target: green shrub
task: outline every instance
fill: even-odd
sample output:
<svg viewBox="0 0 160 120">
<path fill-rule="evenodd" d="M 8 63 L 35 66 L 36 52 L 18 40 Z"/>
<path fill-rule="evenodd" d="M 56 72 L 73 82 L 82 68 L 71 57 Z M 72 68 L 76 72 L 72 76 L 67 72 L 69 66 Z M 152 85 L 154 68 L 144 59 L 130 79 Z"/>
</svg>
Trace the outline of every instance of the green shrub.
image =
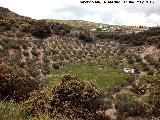
<svg viewBox="0 0 160 120">
<path fill-rule="evenodd" d="M 22 100 L 28 97 L 29 93 L 36 89 L 38 89 L 40 86 L 40 81 L 39 81 L 35 79 L 31 79 L 29 75 L 21 69 L 17 69 L 10 67 L 6 65 L 2 65 L 1 63 L 0 68 L 0 99 L 2 100 L 6 100 L 13 99 L 17 101 Z"/>
<path fill-rule="evenodd" d="M 38 67 L 36 66 L 28 66 L 28 70 L 27 70 L 30 75 L 34 78 L 40 75 L 40 72 Z"/>
<path fill-rule="evenodd" d="M 113 39 L 117 37 L 115 33 L 105 33 L 101 32 L 95 36 L 98 38 L 101 39 Z"/>
<path fill-rule="evenodd" d="M 23 38 L 24 37 L 26 33 L 19 31 L 21 32 L 19 32 L 15 35 L 19 38 Z"/>
<path fill-rule="evenodd" d="M 140 72 L 139 67 L 135 66 L 134 69 L 134 73 L 136 74 L 140 74 Z"/>
<path fill-rule="evenodd" d="M 93 38 L 92 38 L 88 35 L 84 33 L 80 33 L 78 37 L 78 39 L 86 42 L 93 42 Z"/>
<path fill-rule="evenodd" d="M 117 97 L 116 108 L 118 110 L 118 114 L 121 116 L 126 116 L 124 117 L 133 116 L 143 116 L 147 115 L 151 113 L 151 108 L 150 104 L 149 104 L 142 100 L 135 97 L 132 96 L 134 95 L 126 94 L 122 94 Z"/>
<path fill-rule="evenodd" d="M 41 91 L 33 92 L 29 100 L 32 104 L 32 109 L 30 110 L 34 113 L 36 113 L 36 111 L 42 111 L 40 112 L 48 111 L 51 116 L 55 116 L 60 113 L 61 114 L 66 116 L 69 117 L 71 116 L 75 118 L 80 118 L 86 120 L 91 120 L 95 119 L 97 120 L 101 118 L 105 118 L 105 116 L 101 114 L 102 115 L 100 115 L 96 112 L 102 108 L 103 108 L 103 103 L 102 101 L 103 95 L 102 91 L 98 90 L 95 86 L 89 83 L 79 80 L 78 79 L 76 76 L 68 75 L 64 75 L 62 78 L 62 82 L 57 86 L 53 86 L 51 90 L 51 88 L 45 88 Z"/>
<path fill-rule="evenodd" d="M 50 24 L 50 29 L 51 27 L 52 33 L 53 33 L 57 35 L 64 36 L 70 33 L 70 31 L 71 27 L 65 24 L 61 24 L 52 22 L 48 24 Z"/>
<path fill-rule="evenodd" d="M 152 70 L 150 69 L 147 74 L 149 75 L 153 75 L 154 74 L 154 70 Z"/>
<path fill-rule="evenodd" d="M 145 94 L 147 90 L 146 87 L 146 85 L 142 84 L 144 85 L 133 86 L 132 90 L 131 88 L 132 92 L 133 92 L 140 95 Z"/>
<path fill-rule="evenodd" d="M 136 62 L 142 62 L 143 60 L 140 56 L 136 55 L 134 57 Z"/>
<path fill-rule="evenodd" d="M 157 47 L 159 50 L 160 48 L 160 42 L 158 42 Z"/>
<path fill-rule="evenodd" d="M 51 31 L 49 27 L 49 24 L 46 22 L 42 20 L 36 20 L 38 21 L 31 20 L 33 21 L 29 24 L 31 25 L 28 25 L 25 29 L 24 27 L 23 31 L 26 32 L 32 33 L 32 35 L 37 37 L 40 38 L 45 38 L 51 36 Z"/>
<path fill-rule="evenodd" d="M 15 101 L 11 101 L 3 102 L 5 101 L 0 101 L 0 119 L 3 120 L 25 120 L 25 119 L 27 120 L 27 112 L 26 110 L 27 106 L 25 104 L 21 103 L 20 104 L 13 102 Z"/>
<path fill-rule="evenodd" d="M 127 61 L 129 64 L 133 64 L 135 62 L 133 58 L 129 59 L 127 59 Z"/>
<path fill-rule="evenodd" d="M 152 104 L 152 116 L 160 116 L 159 112 L 160 114 L 160 85 L 158 82 L 157 86 L 155 83 L 151 88 L 150 95 L 149 94 L 148 101 L 151 106 Z"/>
<path fill-rule="evenodd" d="M 144 56 L 144 59 L 148 60 L 146 61 L 149 62 L 153 60 L 154 59 L 150 56 L 152 55 L 148 55 Z"/>
<path fill-rule="evenodd" d="M 43 66 L 43 74 L 47 75 L 47 74 L 51 73 L 51 69 L 52 71 L 50 64 L 48 63 L 44 63 Z"/>
<path fill-rule="evenodd" d="M 39 54 L 36 48 L 32 48 L 31 53 L 33 54 L 31 55 L 38 56 Z"/>
<path fill-rule="evenodd" d="M 150 69 L 150 68 L 145 62 L 142 66 L 144 71 L 149 71 Z"/>
<path fill-rule="evenodd" d="M 57 69 L 59 69 L 61 65 L 57 62 L 52 64 L 52 68 Z"/>
<path fill-rule="evenodd" d="M 11 26 L 10 26 L 8 21 L 4 20 L 0 20 L 0 31 L 4 31 L 12 29 L 11 28 Z"/>
</svg>

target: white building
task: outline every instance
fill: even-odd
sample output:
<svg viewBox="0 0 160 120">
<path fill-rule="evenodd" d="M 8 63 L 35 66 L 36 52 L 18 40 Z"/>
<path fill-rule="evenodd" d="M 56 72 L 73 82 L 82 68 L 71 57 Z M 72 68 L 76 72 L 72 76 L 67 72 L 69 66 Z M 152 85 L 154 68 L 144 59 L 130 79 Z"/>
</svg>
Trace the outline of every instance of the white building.
<svg viewBox="0 0 160 120">
<path fill-rule="evenodd" d="M 103 28 L 102 24 L 99 28 L 103 29 L 101 28 Z"/>
<path fill-rule="evenodd" d="M 106 31 L 108 29 L 103 28 L 102 31 Z"/>
</svg>

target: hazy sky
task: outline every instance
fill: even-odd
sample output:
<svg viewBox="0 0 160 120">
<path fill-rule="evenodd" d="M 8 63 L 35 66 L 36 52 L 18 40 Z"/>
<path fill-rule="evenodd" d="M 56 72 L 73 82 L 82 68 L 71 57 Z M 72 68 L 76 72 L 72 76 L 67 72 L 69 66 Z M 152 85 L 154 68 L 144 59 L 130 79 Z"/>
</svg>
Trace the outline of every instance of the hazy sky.
<svg viewBox="0 0 160 120">
<path fill-rule="evenodd" d="M 160 0 L 151 0 L 155 3 L 150 4 L 145 3 L 143 4 L 137 3 L 131 4 L 127 3 L 123 3 L 124 0 L 119 0 L 122 2 L 118 4 L 104 4 L 102 0 L 100 0 L 102 4 L 92 4 L 94 3 L 88 4 L 82 4 L 79 2 L 83 0 L 0 0 L 0 6 L 6 7 L 15 12 L 21 15 L 23 15 L 38 19 L 44 19 L 48 18 L 55 19 L 75 19 L 91 21 L 97 22 L 101 22 L 110 24 L 129 25 L 145 25 L 147 26 L 160 25 Z M 138 0 L 131 0 L 136 2 Z M 105 1 L 108 2 L 108 0 Z"/>
</svg>

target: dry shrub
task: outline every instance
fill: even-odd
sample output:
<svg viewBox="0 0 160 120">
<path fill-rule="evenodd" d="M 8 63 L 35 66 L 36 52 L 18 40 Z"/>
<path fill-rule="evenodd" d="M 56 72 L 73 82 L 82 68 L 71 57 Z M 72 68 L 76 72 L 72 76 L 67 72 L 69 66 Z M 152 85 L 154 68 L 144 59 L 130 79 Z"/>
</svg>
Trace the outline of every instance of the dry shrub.
<svg viewBox="0 0 160 120">
<path fill-rule="evenodd" d="M 0 67 L 0 99 L 2 100 L 6 100 L 13 99 L 17 101 L 22 100 L 28 97 L 29 95 L 28 93 L 32 92 L 34 90 L 39 88 L 40 86 L 39 81 L 35 79 L 30 79 L 30 76 L 25 72 L 21 70 L 23 69 L 16 69 L 12 67 L 10 67 L 6 65 L 1 64 Z"/>
<path fill-rule="evenodd" d="M 52 31 L 52 33 L 57 34 L 55 35 L 65 36 L 65 35 L 70 33 L 70 31 L 71 27 L 65 24 L 61 24 L 52 22 L 48 23 L 50 24 L 50 27 Z"/>
<path fill-rule="evenodd" d="M 137 94 L 142 95 L 146 93 L 147 91 L 147 86 L 144 84 L 140 84 L 136 86 L 136 84 L 135 86 L 134 84 L 131 90 L 133 92 Z"/>
<path fill-rule="evenodd" d="M 152 104 L 152 115 L 155 116 L 159 116 L 160 118 L 160 83 L 156 84 L 158 85 L 154 84 L 152 85 L 149 97 L 148 96 L 148 101 L 151 106 Z"/>
<path fill-rule="evenodd" d="M 93 42 L 94 41 L 92 37 L 90 37 L 90 35 L 86 33 L 80 33 L 78 37 L 78 39 L 83 41 L 86 42 Z"/>
<path fill-rule="evenodd" d="M 159 83 L 155 83 L 153 82 L 150 87 L 147 91 L 147 94 L 140 96 L 138 96 L 138 97 L 134 95 L 135 96 L 128 94 L 122 94 L 118 96 L 117 97 L 116 108 L 118 111 L 118 115 L 121 117 L 137 116 L 142 117 L 160 117 L 160 85 Z"/>
<path fill-rule="evenodd" d="M 26 32 L 33 33 L 31 34 L 37 37 L 42 38 L 49 37 L 51 35 L 51 31 L 49 27 L 49 24 L 45 21 L 41 20 L 37 20 L 37 21 L 32 20 L 32 22 L 30 22 L 28 26 L 24 29 L 22 30 Z"/>
<path fill-rule="evenodd" d="M 65 75 L 62 77 L 62 81 L 58 86 L 54 86 L 51 88 L 46 88 L 46 87 L 41 91 L 33 92 L 28 102 L 32 104 L 31 109 L 31 113 L 46 112 L 46 111 L 52 116 L 56 116 L 57 114 L 61 114 L 65 116 L 70 117 L 79 118 L 87 120 L 99 120 L 97 119 L 105 120 L 107 119 L 102 112 L 99 115 L 97 111 L 104 111 L 101 109 L 103 105 L 102 99 L 103 97 L 103 92 L 99 90 L 93 85 L 89 83 L 80 80 L 75 76 L 69 75 Z"/>
<path fill-rule="evenodd" d="M 34 115 L 38 115 L 40 113 L 47 113 L 49 112 L 51 108 L 50 104 L 53 98 L 52 92 L 50 88 L 48 87 L 43 87 L 43 88 L 42 90 L 38 90 L 34 91 L 30 94 L 30 98 L 28 99 L 27 104 L 31 105 L 30 106 L 29 110 L 28 110 L 30 114 L 34 116 Z"/>
<path fill-rule="evenodd" d="M 117 111 L 118 109 L 118 115 L 121 116 L 127 117 L 132 116 L 145 116 L 150 115 L 152 108 L 152 106 L 145 101 L 141 99 L 139 99 L 129 94 L 122 94 L 118 96 L 117 100 L 116 105 L 115 104 Z"/>
</svg>

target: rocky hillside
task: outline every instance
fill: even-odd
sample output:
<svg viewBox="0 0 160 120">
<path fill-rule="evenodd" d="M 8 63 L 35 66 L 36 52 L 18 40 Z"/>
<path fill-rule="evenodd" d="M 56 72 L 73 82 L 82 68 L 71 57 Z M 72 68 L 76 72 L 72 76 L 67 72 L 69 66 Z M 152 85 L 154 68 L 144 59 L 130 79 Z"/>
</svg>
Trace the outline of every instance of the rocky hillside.
<svg viewBox="0 0 160 120">
<path fill-rule="evenodd" d="M 89 61 L 101 59 L 106 59 L 110 55 L 115 54 L 119 50 L 118 48 L 119 44 L 111 41 L 97 40 L 88 43 L 88 42 L 81 41 L 76 37 L 72 37 L 70 33 L 71 30 L 75 30 L 66 25 L 52 22 L 49 23 L 43 20 L 38 21 L 30 18 L 18 15 L 4 8 L 0 9 L 1 14 L 0 25 L 1 30 L 0 35 L 1 33 L 0 40 L 0 48 L 1 52 L 0 57 L 1 64 L 4 64 L 18 68 L 21 68 L 28 72 L 32 77 L 42 76 L 50 73 L 52 69 L 57 69 L 65 64 L 70 63 L 75 63 L 85 61 Z"/>
<path fill-rule="evenodd" d="M 53 119 L 59 120 L 63 119 L 68 120 L 144 120 L 159 119 L 160 115 L 160 81 L 160 61 L 159 36 L 160 28 L 152 28 L 148 29 L 136 27 L 126 27 L 112 26 L 92 23 L 81 21 L 40 20 L 36 20 L 28 17 L 18 15 L 6 8 L 0 7 L 0 115 L 2 120 L 22 119 L 27 120 L 35 120 L 44 119 L 49 120 Z M 124 68 L 134 69 L 134 73 L 126 72 L 125 73 Z"/>
</svg>

